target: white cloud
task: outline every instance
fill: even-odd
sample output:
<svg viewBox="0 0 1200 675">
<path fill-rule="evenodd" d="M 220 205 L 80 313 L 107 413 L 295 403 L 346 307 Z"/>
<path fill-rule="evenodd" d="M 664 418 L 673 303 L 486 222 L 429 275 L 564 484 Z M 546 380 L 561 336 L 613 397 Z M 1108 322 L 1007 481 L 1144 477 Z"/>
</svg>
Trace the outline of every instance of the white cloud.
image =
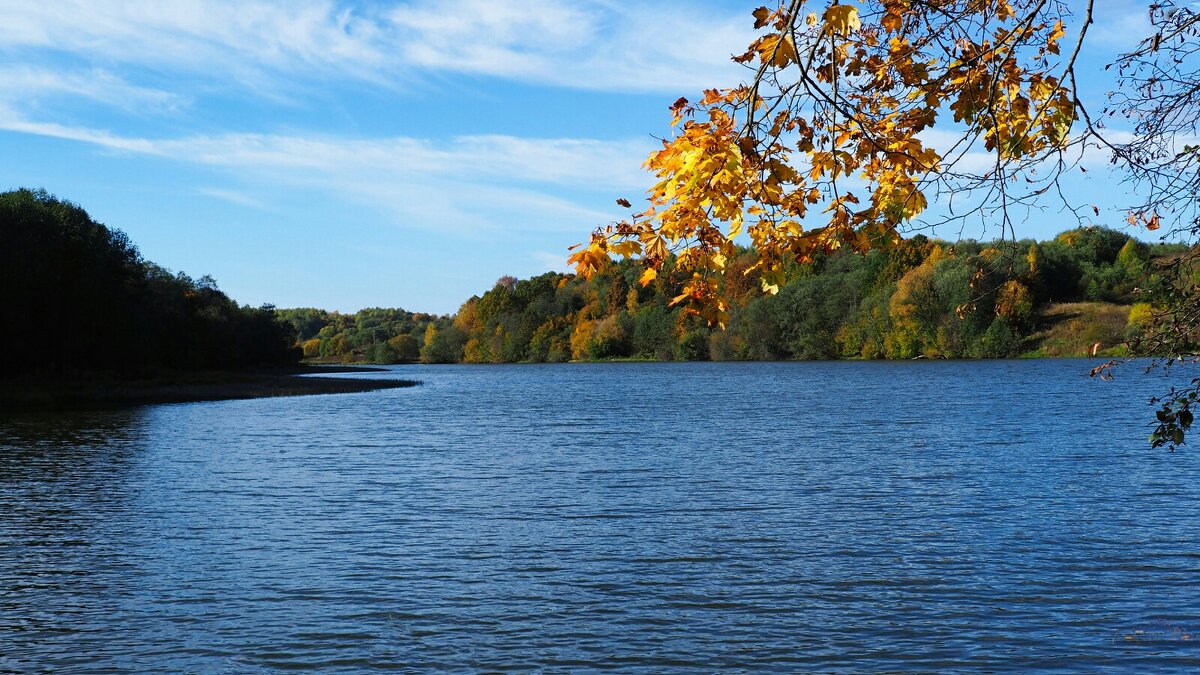
<svg viewBox="0 0 1200 675">
<path fill-rule="evenodd" d="M 963 129 L 953 131 L 940 128 L 928 128 L 918 134 L 918 138 L 927 146 L 935 150 L 948 161 L 953 161 L 954 168 L 966 172 L 984 172 L 995 167 L 995 155 L 984 151 L 981 142 L 971 142 Z"/>
<path fill-rule="evenodd" d="M 0 100 L 14 104 L 21 101 L 57 96 L 87 99 L 119 108 L 128 112 L 165 112 L 173 110 L 188 102 L 183 96 L 153 88 L 134 85 L 108 71 L 100 69 L 65 71 L 41 67 L 9 65 L 0 66 Z"/>
<path fill-rule="evenodd" d="M 317 74 L 344 73 L 350 69 L 364 75 L 387 60 L 381 44 L 376 44 L 374 27 L 369 21 L 338 10 L 333 3 L 305 0 L 289 3 L 267 2 L 213 2 L 198 0 L 174 0 L 170 2 L 140 2 L 61 0 L 54 2 L 14 0 L 0 4 L 0 22 L 7 27 L 0 36 L 0 48 L 13 52 L 38 50 L 52 54 L 68 54 L 96 63 L 131 65 L 159 71 L 218 72 L 220 77 L 253 80 L 264 71 L 316 70 Z"/>
<path fill-rule="evenodd" d="M 477 74 L 578 89 L 678 92 L 734 82 L 741 74 L 727 56 L 748 42 L 751 31 L 744 8 L 722 11 L 678 5 L 575 2 L 564 0 L 417 0 L 386 9 L 374 6 L 352 9 L 331 0 L 225 0 L 120 1 L 110 0 L 10 0 L 0 4 L 0 50 L 21 59 L 66 55 L 102 67 L 122 66 L 215 79 L 270 94 L 334 76 L 395 86 L 431 71 Z"/>
<path fill-rule="evenodd" d="M 28 119 L 0 100 L 0 129 L 17 132 L 85 142 L 113 149 L 152 154 L 159 154 L 154 150 L 153 143 L 144 139 L 122 137 L 108 132 L 47 122 L 36 121 Z"/>
<path fill-rule="evenodd" d="M 1097 4 L 1093 15 L 1094 23 L 1088 30 L 1088 41 L 1089 45 L 1107 48 L 1113 51 L 1127 51 L 1134 48 L 1138 43 L 1152 34 L 1152 27 L 1149 20 L 1149 3 L 1132 0 L 1106 0 Z"/>
<path fill-rule="evenodd" d="M 130 137 L 93 129 L 30 121 L 0 106 L 0 129 L 79 141 L 110 150 L 215 167 L 250 184 L 273 189 L 290 185 L 392 212 L 396 221 L 413 226 L 461 232 L 504 227 L 527 230 L 584 231 L 611 218 L 611 214 L 558 195 L 607 194 L 606 199 L 640 193 L 649 182 L 639 163 L 649 150 L 649 143 L 566 138 L 536 139 L 497 135 L 455 137 L 444 143 L 408 137 L 354 139 L 266 134 L 227 134 L 164 139 Z M 205 188 L 198 192 L 226 201 L 262 209 L 263 199 L 245 197 L 245 191 Z"/>
<path fill-rule="evenodd" d="M 956 171 L 981 174 L 995 169 L 997 155 L 986 150 L 982 138 L 971 140 L 961 128 L 957 130 L 930 128 L 917 134 L 924 144 L 942 154 L 947 165 L 951 164 Z M 1107 168 L 1111 165 L 1111 151 L 1090 139 L 1084 146 L 1074 146 L 1065 152 L 1062 159 L 1069 165 L 1079 162 L 1088 171 Z M 1107 142 L 1117 145 L 1130 142 L 1134 137 L 1130 131 L 1114 129 L 1105 129 L 1101 131 Z M 1057 155 L 1050 155 L 1039 168 L 1047 174 L 1053 171 L 1058 159 Z M 1083 123 L 1078 123 L 1075 130 L 1078 134 Z"/>
<path fill-rule="evenodd" d="M 210 166 L 259 186 L 299 185 L 385 204 L 408 219 L 457 224 L 515 222 L 533 228 L 591 228 L 607 215 L 572 201 L 587 192 L 634 199 L 649 182 L 640 166 L 654 140 L 602 140 L 462 133 L 440 142 L 404 135 L 350 138 L 331 129 L 287 128 L 259 111 L 286 101 L 294 111 L 305 93 L 353 83 L 385 87 L 390 95 L 405 84 L 457 74 L 491 77 L 568 89 L 664 92 L 664 101 L 700 88 L 734 82 L 741 73 L 727 55 L 748 42 L 752 26 L 745 8 L 717 10 L 679 4 L 618 3 L 607 0 L 458 0 L 352 5 L 336 0 L 8 0 L 0 4 L 0 130 L 80 141 L 109 150 Z M 241 191 L 208 191 L 207 196 L 249 206 Z M 92 116 L 85 102 L 105 104 L 125 117 Z M 235 123 L 262 133 L 246 133 L 230 127 L 239 107 L 254 111 Z M 179 135 L 187 125 L 210 132 Z"/>
<path fill-rule="evenodd" d="M 240 191 L 223 188 L 206 187 L 202 187 L 195 190 L 197 194 L 215 198 L 240 206 L 246 207 L 262 211 L 270 211 L 271 209 L 260 200 L 250 195 Z"/>
<path fill-rule="evenodd" d="M 749 43 L 752 33 L 745 9 L 719 14 L 712 10 L 668 4 L 563 3 L 552 0 L 520 1 L 454 0 L 450 2 L 420 2 L 393 10 L 389 17 L 400 33 L 404 60 L 425 68 L 491 75 L 581 89 L 678 91 L 733 84 L 744 74 L 730 60 L 731 53 Z"/>
</svg>

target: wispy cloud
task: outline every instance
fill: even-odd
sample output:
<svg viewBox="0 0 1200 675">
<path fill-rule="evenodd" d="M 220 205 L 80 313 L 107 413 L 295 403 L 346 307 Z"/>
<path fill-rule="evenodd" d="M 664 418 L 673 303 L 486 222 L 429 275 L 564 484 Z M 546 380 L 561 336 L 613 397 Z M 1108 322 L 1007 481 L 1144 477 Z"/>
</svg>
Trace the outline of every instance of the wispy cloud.
<svg viewBox="0 0 1200 675">
<path fill-rule="evenodd" d="M 422 0 L 390 6 L 347 6 L 331 0 L 175 0 L 171 2 L 80 0 L 10 0 L 0 5 L 0 51 L 27 59 L 33 54 L 68 56 L 96 64 L 131 66 L 155 72 L 221 77 L 225 82 L 268 92 L 322 78 L 347 77 L 394 86 L 431 70 L 491 76 L 571 88 L 625 91 L 677 90 L 734 82 L 739 71 L 728 59 L 729 51 L 745 44 L 751 31 L 744 9 L 718 11 L 673 4 L 551 0 Z"/>
<path fill-rule="evenodd" d="M 1114 52 L 1131 50 L 1141 41 L 1151 36 L 1153 31 L 1149 18 L 1149 3 L 1136 0 L 1108 0 L 1098 6 L 1094 14 L 1094 25 L 1089 28 L 1088 41 L 1090 45 L 1111 50 Z"/>
<path fill-rule="evenodd" d="M 44 52 L 69 55 L 93 62 L 135 66 L 151 70 L 215 73 L 224 78 L 246 82 L 260 80 L 268 72 L 293 72 L 302 68 L 316 75 L 356 73 L 365 77 L 389 59 L 378 38 L 378 27 L 370 20 L 339 9 L 334 3 L 305 0 L 294 2 L 175 0 L 171 2 L 138 2 L 66 0 L 45 3 L 35 0 L 14 0 L 0 4 L 0 22 L 7 27 L 0 36 L 0 48 L 12 53 Z"/>
<path fill-rule="evenodd" d="M 535 251 L 530 256 L 547 271 L 566 273 L 573 271 L 566 261 L 569 254 L 565 251 L 556 252 L 542 251 Z"/>
<path fill-rule="evenodd" d="M 610 0 L 464 0 L 350 3 L 339 0 L 9 0 L 0 4 L 0 124 L 2 130 L 78 141 L 106 149 L 210 166 L 255 185 L 302 186 L 383 204 L 410 220 L 480 224 L 520 221 L 522 226 L 575 228 L 602 220 L 605 215 L 576 202 L 582 192 L 634 197 L 647 183 L 640 165 L 653 139 L 522 138 L 515 135 L 464 133 L 436 140 L 407 135 L 360 136 L 309 117 L 308 128 L 285 127 L 268 114 L 241 117 L 229 110 L 275 110 L 283 100 L 295 111 L 308 92 L 385 92 L 389 101 L 409 83 L 458 75 L 524 82 L 554 89 L 629 92 L 663 91 L 664 100 L 738 79 L 741 68 L 729 60 L 729 52 L 748 41 L 752 26 L 745 9 L 648 2 L 615 3 Z M 253 191 L 206 191 L 207 196 L 260 209 L 238 195 Z M 110 108 L 96 116 L 93 103 Z"/>
<path fill-rule="evenodd" d="M 100 130 L 31 121 L 0 107 L 0 129 L 79 141 L 112 151 L 153 156 L 177 162 L 212 166 L 251 185 L 296 186 L 391 212 L 399 224 L 459 232 L 503 227 L 530 230 L 576 231 L 606 221 L 610 214 L 559 196 L 566 187 L 570 192 L 628 194 L 644 189 L 648 180 L 638 165 L 649 149 L 646 142 L 560 138 L 534 139 L 499 135 L 454 137 L 444 143 L 409 137 L 347 138 L 265 134 L 228 134 L 161 139 L 124 136 Z M 262 202 L 235 190 L 205 188 L 199 192 L 226 201 L 262 209 Z"/>
<path fill-rule="evenodd" d="M 682 90 L 733 84 L 742 73 L 730 60 L 730 51 L 749 42 L 751 29 L 745 10 L 719 12 L 667 3 L 649 4 L 616 4 L 592 2 L 457 0 L 446 2 L 421 1 L 392 10 L 387 19 L 401 37 L 403 59 L 408 63 L 431 69 L 499 76 L 572 88 L 608 90 Z"/>
<path fill-rule="evenodd" d="M 84 69 L 69 71 L 57 70 L 46 67 L 23 66 L 9 64 L 0 67 L 0 101 L 6 101 L 12 104 L 51 97 L 81 98 L 109 105 L 126 111 L 142 114 L 167 112 L 187 104 L 187 98 L 182 95 L 154 88 L 134 85 L 113 73 L 99 68 Z"/>
<path fill-rule="evenodd" d="M 260 200 L 250 195 L 240 191 L 223 188 L 207 187 L 202 187 L 195 190 L 196 193 L 204 196 L 211 197 L 237 205 L 263 211 L 273 210 Z"/>
</svg>

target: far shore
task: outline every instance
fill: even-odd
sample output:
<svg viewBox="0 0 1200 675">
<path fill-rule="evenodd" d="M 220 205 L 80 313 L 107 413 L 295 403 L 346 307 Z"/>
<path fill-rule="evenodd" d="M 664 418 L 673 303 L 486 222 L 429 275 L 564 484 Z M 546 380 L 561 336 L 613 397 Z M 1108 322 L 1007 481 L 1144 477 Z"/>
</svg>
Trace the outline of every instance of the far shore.
<svg viewBox="0 0 1200 675">
<path fill-rule="evenodd" d="M 242 371 L 211 371 L 191 373 L 175 373 L 133 380 L 107 379 L 95 376 L 59 381 L 32 379 L 0 380 L 0 411 L 17 410 L 77 410 L 118 408 L 142 405 L 326 394 L 354 393 L 416 386 L 421 383 L 412 380 L 317 377 L 310 376 L 340 373 L 380 372 L 385 369 L 366 366 L 300 366 Z"/>
</svg>

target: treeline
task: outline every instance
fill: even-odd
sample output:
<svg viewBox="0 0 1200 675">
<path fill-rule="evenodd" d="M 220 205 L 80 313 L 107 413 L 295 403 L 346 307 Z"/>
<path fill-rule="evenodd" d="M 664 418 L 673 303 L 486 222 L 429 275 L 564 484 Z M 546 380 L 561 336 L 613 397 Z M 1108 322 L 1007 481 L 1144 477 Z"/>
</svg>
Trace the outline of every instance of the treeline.
<svg viewBox="0 0 1200 675">
<path fill-rule="evenodd" d="M 296 344 L 306 359 L 330 362 L 402 363 L 420 360 L 433 363 L 458 362 L 462 357 L 463 342 L 453 333 L 453 318 L 396 309 L 370 308 L 351 315 L 311 308 L 277 309 L 277 316 L 293 329 Z"/>
<path fill-rule="evenodd" d="M 730 261 L 725 283 L 731 306 L 726 330 L 714 329 L 671 303 L 684 274 L 669 264 L 648 287 L 637 282 L 643 270 L 636 261 L 616 262 L 590 280 L 553 272 L 524 280 L 504 276 L 484 294 L 468 299 L 452 317 L 377 308 L 346 315 L 309 308 L 281 310 L 238 306 L 208 277 L 194 279 L 144 260 L 125 234 L 93 221 L 82 208 L 41 191 L 18 190 L 0 194 L 0 294 L 11 326 L 0 332 L 1 376 L 107 373 L 125 376 L 177 370 L 212 370 L 293 363 L 301 357 L 325 362 L 546 362 L 619 359 L 686 360 L 977 358 L 1075 353 L 1097 343 L 1110 353 L 1120 353 L 1120 341 L 1141 332 L 1154 315 L 1146 301 L 1158 285 L 1155 261 L 1183 254 L 1183 246 L 1142 243 L 1118 231 L 1094 227 L 1069 230 L 1048 241 L 946 242 L 919 235 L 866 255 L 834 254 L 810 264 L 794 264 L 777 295 L 762 294 L 753 251 L 743 249 Z M 1052 321 L 1066 326 L 1047 340 Z M 1070 346 L 1062 334 L 1082 336 Z"/>
<path fill-rule="evenodd" d="M 787 282 L 776 295 L 764 295 L 754 271 L 755 253 L 745 249 L 729 263 L 733 273 L 725 276 L 732 305 L 726 330 L 715 330 L 672 304 L 680 274 L 668 266 L 648 288 L 637 283 L 642 270 L 635 261 L 617 262 L 590 280 L 553 272 L 525 280 L 503 277 L 492 289 L 464 303 L 454 317 L 436 317 L 395 310 L 365 310 L 351 317 L 312 310 L 286 310 L 280 314 L 294 325 L 306 356 L 337 360 L 387 362 L 542 362 L 619 359 L 693 360 L 978 358 L 1014 357 L 1030 351 L 1034 337 L 1046 329 L 1044 315 L 1071 319 L 1067 330 L 1086 335 L 1110 353 L 1120 353 L 1119 341 L 1139 331 L 1150 314 L 1146 305 L 1136 305 L 1137 289 L 1154 286 L 1153 259 L 1180 254 L 1182 246 L 1144 244 L 1118 231 L 1095 227 L 1069 230 L 1049 241 L 947 242 L 917 235 L 890 249 L 863 255 L 842 254 L 790 268 Z M 1116 326 L 1089 327 L 1061 308 L 1086 301 L 1123 304 Z"/>
<path fill-rule="evenodd" d="M 278 320 L 272 307 L 241 307 L 220 291 L 209 276 L 193 279 L 182 273 L 173 273 L 145 259 L 125 234 L 93 221 L 81 207 L 41 191 L 22 189 L 0 194 L 0 301 L 10 322 L 0 334 L 0 376 L 72 377 L 92 373 L 132 377 L 168 371 L 214 370 L 294 363 L 300 358 L 290 328 Z"/>
</svg>

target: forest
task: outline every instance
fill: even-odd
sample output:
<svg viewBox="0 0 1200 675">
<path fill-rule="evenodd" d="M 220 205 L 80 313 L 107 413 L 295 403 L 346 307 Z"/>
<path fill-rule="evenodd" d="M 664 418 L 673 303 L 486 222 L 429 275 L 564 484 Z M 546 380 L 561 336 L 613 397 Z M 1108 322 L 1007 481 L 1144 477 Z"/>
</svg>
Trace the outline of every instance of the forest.
<svg viewBox="0 0 1200 675">
<path fill-rule="evenodd" d="M 278 320 L 273 307 L 240 306 L 221 291 L 211 277 L 192 278 L 183 273 L 174 273 L 143 258 L 126 234 L 94 221 L 83 208 L 41 190 L 18 189 L 0 194 L 0 300 L 10 323 L 0 333 L 1 375 L 53 379 L 73 378 L 89 374 L 124 378 L 143 377 L 167 372 L 223 370 L 297 363 L 300 356 L 288 326 Z"/>
<path fill-rule="evenodd" d="M 806 264 L 791 264 L 777 294 L 764 294 L 754 268 L 756 253 L 743 247 L 729 263 L 723 291 L 731 300 L 727 326 L 713 327 L 675 302 L 680 283 L 672 259 L 646 286 L 639 282 L 645 268 L 636 260 L 615 261 L 588 278 L 553 272 L 522 280 L 503 276 L 491 289 L 466 301 L 453 316 L 437 316 L 394 309 L 367 309 L 352 315 L 313 309 L 278 310 L 279 316 L 290 325 L 306 359 L 329 362 L 466 362 L 475 363 L 587 361 L 619 359 L 662 360 L 713 360 L 991 358 L 1130 354 L 1129 343 L 1149 327 L 1160 265 L 1187 252 L 1183 245 L 1143 243 L 1119 231 L 1095 226 L 1070 229 L 1047 241 L 945 242 L 919 234 L 865 254 L 839 251 Z"/>
<path fill-rule="evenodd" d="M 644 268 L 637 258 L 611 262 L 589 277 L 553 272 L 522 280 L 507 276 L 448 316 L 374 307 L 349 315 L 312 308 L 241 307 L 221 291 L 209 276 L 194 279 L 145 260 L 125 234 L 93 221 L 81 207 L 43 192 L 23 189 L 0 194 L 0 296 L 10 317 L 20 317 L 24 330 L 3 331 L 5 374 L 63 376 L 94 373 L 140 376 L 165 371 L 219 370 L 296 363 L 301 357 L 315 363 L 485 363 L 613 360 L 712 360 L 994 358 L 1091 355 L 1123 356 L 1154 319 L 1159 268 L 1187 253 L 1185 245 L 1147 244 L 1116 230 L 1093 226 L 1070 229 L 1047 241 L 946 242 L 919 234 L 862 254 L 842 250 L 788 266 L 777 294 L 763 293 L 756 252 L 742 247 L 728 263 L 722 292 L 730 301 L 726 326 L 714 327 L 677 300 L 683 274 L 669 258 L 655 277 L 643 284 Z"/>
</svg>

